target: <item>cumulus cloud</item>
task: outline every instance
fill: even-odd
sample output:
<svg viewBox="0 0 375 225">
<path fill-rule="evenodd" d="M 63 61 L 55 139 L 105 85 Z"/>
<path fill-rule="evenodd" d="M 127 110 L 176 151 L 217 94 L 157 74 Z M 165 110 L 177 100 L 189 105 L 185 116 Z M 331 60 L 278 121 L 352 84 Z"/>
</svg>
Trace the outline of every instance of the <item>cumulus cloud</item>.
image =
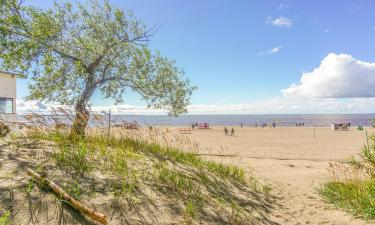
<svg viewBox="0 0 375 225">
<path fill-rule="evenodd" d="M 375 63 L 365 62 L 354 58 L 350 55 L 344 54 L 337 54 L 331 53 L 326 57 L 324 58 L 319 67 L 315 69 L 311 72 L 305 73 L 302 76 L 299 84 L 292 84 L 289 88 L 281 90 L 284 96 L 295 97 L 329 98 L 362 98 L 375 97 Z"/>
<path fill-rule="evenodd" d="M 293 25 L 293 20 L 283 17 L 279 17 L 274 19 L 272 17 L 268 17 L 267 22 L 267 23 L 273 25 L 271 26 L 276 26 L 282 28 L 291 28 Z"/>
<path fill-rule="evenodd" d="M 282 90 L 283 96 L 242 104 L 193 104 L 188 106 L 189 114 L 203 115 L 212 114 L 259 114 L 310 113 L 314 114 L 325 113 L 371 113 L 375 111 L 375 63 L 366 62 L 356 59 L 349 55 L 343 54 L 339 55 L 332 53 L 323 59 L 319 67 L 310 72 L 303 74 L 299 84 L 292 84 L 289 88 Z M 116 115 L 166 115 L 168 111 L 138 106 L 123 104 L 118 105 L 102 106 L 93 105 L 90 110 L 99 113 L 111 109 L 112 113 Z M 26 114 L 30 112 L 35 112 L 45 114 L 49 114 L 55 109 L 63 106 L 56 104 L 47 104 L 35 101 L 27 101 L 17 100 L 17 110 L 19 114 Z"/>
<path fill-rule="evenodd" d="M 264 52 L 260 52 L 257 54 L 262 55 L 267 55 L 274 54 L 278 52 L 282 49 L 282 46 L 276 46 L 269 50 Z"/>
</svg>

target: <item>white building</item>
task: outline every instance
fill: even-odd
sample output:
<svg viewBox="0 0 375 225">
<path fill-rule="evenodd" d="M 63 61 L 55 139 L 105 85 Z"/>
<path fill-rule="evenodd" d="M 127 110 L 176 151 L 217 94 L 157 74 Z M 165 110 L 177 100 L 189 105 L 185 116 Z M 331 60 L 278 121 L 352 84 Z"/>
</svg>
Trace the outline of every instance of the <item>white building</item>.
<svg viewBox="0 0 375 225">
<path fill-rule="evenodd" d="M 16 78 L 15 74 L 7 72 L 0 71 L 0 114 L 3 114 L 7 115 L 12 114 L 16 114 Z"/>
</svg>

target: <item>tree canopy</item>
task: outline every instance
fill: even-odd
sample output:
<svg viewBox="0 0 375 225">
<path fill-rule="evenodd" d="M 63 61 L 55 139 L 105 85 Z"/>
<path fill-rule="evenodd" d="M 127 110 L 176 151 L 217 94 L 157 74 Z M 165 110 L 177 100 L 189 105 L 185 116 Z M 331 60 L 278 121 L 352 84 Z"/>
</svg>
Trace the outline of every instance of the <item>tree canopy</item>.
<svg viewBox="0 0 375 225">
<path fill-rule="evenodd" d="M 187 111 L 190 97 L 194 89 L 188 80 L 184 78 L 184 72 L 175 66 L 175 62 L 150 50 L 148 44 L 156 29 L 148 29 L 140 19 L 136 18 L 133 12 L 111 6 L 108 1 L 89 0 L 89 2 L 73 4 L 69 2 L 55 3 L 53 8 L 45 10 L 26 5 L 20 0 L 0 0 L 0 70 L 7 70 L 31 77 L 30 94 L 26 99 L 35 100 L 43 100 L 47 102 L 56 102 L 67 105 L 75 105 L 76 112 L 83 112 L 95 90 L 99 90 L 105 98 L 114 98 L 118 104 L 123 101 L 123 94 L 127 91 L 137 92 L 150 107 L 167 109 L 172 117 Z"/>
</svg>

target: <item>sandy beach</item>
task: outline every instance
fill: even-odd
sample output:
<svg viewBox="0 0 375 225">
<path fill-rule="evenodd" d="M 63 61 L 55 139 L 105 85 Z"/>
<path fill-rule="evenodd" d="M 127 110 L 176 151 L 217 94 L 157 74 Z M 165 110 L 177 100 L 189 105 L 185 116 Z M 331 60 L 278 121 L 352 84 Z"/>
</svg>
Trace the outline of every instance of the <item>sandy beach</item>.
<svg viewBox="0 0 375 225">
<path fill-rule="evenodd" d="M 235 136 L 226 136 L 223 131 L 224 127 L 213 127 L 207 130 L 193 130 L 191 134 L 184 135 L 198 142 L 200 146 L 200 154 L 210 158 L 243 166 L 256 177 L 272 186 L 272 193 L 278 198 L 277 203 L 270 216 L 272 220 L 280 224 L 365 224 L 369 222 L 355 218 L 325 202 L 318 193 L 320 186 L 331 178 L 328 168 L 330 162 L 342 162 L 354 155 L 358 155 L 362 147 L 366 142 L 366 129 L 369 136 L 375 132 L 374 128 L 366 128 L 361 132 L 353 128 L 348 131 L 333 131 L 328 127 L 316 127 L 314 136 L 314 127 L 279 127 L 273 128 L 235 127 Z M 172 132 L 178 133 L 178 128 L 171 128 Z M 221 158 L 213 155 L 226 155 Z"/>
</svg>

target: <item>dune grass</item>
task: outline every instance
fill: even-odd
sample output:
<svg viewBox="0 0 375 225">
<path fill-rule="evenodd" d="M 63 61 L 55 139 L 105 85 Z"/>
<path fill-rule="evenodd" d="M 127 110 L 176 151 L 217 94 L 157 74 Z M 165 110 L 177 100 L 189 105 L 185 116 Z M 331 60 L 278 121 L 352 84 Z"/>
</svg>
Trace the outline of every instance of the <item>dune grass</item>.
<svg viewBox="0 0 375 225">
<path fill-rule="evenodd" d="M 337 166 L 332 170 L 336 177 L 333 181 L 326 184 L 320 190 L 321 195 L 329 202 L 347 211 L 356 216 L 371 220 L 375 219 L 375 137 L 370 137 L 371 144 L 365 145 L 362 151 L 361 159 L 357 160 L 353 158 L 348 162 L 350 166 Z M 344 173 L 344 178 L 337 178 Z"/>
<path fill-rule="evenodd" d="M 201 219 L 205 208 L 212 208 L 220 212 L 227 222 L 234 224 L 250 224 L 253 219 L 251 204 L 251 199 L 244 200 L 235 193 L 249 194 L 248 190 L 268 193 L 270 187 L 260 184 L 256 184 L 260 187 L 253 188 L 256 179 L 245 175 L 245 171 L 241 168 L 233 165 L 220 163 L 204 159 L 196 154 L 195 145 L 185 140 L 174 139 L 157 131 L 144 130 L 131 132 L 120 130 L 109 136 L 105 133 L 96 130 L 89 132 L 86 137 L 73 136 L 67 131 L 56 129 L 31 129 L 25 138 L 41 142 L 54 149 L 51 158 L 57 167 L 72 177 L 71 183 L 65 185 L 65 189 L 73 196 L 78 199 L 84 195 L 78 181 L 84 177 L 90 177 L 92 173 L 100 173 L 109 178 L 107 184 L 109 191 L 117 199 L 124 199 L 130 204 L 135 205 L 140 204 L 140 193 L 146 188 L 156 189 L 153 191 L 182 202 L 181 210 L 186 223 L 190 224 Z M 250 194 L 247 198 L 251 198 Z"/>
<path fill-rule="evenodd" d="M 9 225 L 10 223 L 9 216 L 10 218 L 10 213 L 7 211 L 3 212 L 0 212 L 0 225 Z"/>
<path fill-rule="evenodd" d="M 342 208 L 353 214 L 353 215 L 360 216 L 366 219 L 375 219 L 375 179 L 366 181 L 348 182 L 344 183 L 340 182 L 334 182 L 326 184 L 322 190 L 321 189 L 321 194 L 330 202 L 341 208 Z"/>
</svg>

